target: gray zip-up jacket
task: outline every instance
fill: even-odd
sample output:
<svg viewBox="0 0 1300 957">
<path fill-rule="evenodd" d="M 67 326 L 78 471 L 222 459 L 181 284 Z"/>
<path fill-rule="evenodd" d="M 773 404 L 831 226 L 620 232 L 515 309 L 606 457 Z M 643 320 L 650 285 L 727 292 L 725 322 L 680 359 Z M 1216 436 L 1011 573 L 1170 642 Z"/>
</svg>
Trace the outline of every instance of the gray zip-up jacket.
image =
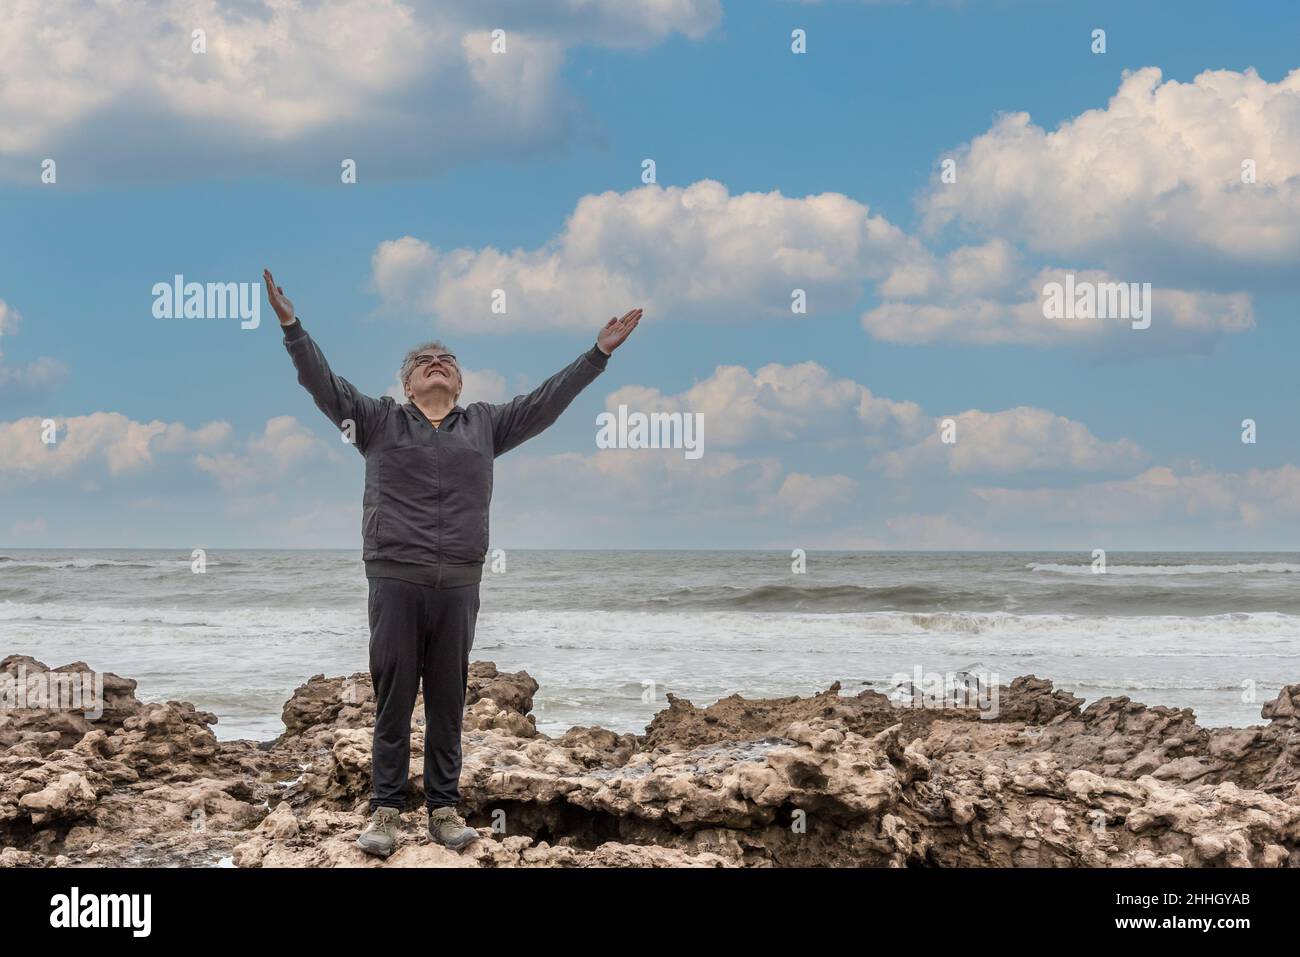
<svg viewBox="0 0 1300 957">
<path fill-rule="evenodd" d="M 452 587 L 480 581 L 487 549 L 494 459 L 548 428 L 579 393 L 604 370 L 608 357 L 595 346 L 529 393 L 502 404 L 475 401 L 467 407 L 456 405 L 436 428 L 410 400 L 400 406 L 392 397 L 370 398 L 332 372 L 322 352 L 297 318 L 284 329 L 284 344 L 298 372 L 298 378 L 330 421 L 342 431 L 351 423 L 357 449 L 365 459 L 362 527 L 364 560 L 367 577 L 393 577 L 437 587 Z"/>
</svg>

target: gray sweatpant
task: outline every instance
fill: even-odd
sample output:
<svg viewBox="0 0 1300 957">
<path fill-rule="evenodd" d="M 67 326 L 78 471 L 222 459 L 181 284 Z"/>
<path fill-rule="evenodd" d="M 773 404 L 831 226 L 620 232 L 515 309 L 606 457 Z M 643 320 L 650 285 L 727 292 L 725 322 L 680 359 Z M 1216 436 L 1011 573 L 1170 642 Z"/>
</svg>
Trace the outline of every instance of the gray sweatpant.
<svg viewBox="0 0 1300 957">
<path fill-rule="evenodd" d="M 380 806 L 406 809 L 409 770 L 411 715 L 422 680 L 426 723 L 423 780 L 425 804 L 429 808 L 458 805 L 460 797 L 458 785 L 461 767 L 461 732 L 469 663 L 479 602 L 479 583 L 441 589 L 391 578 L 370 578 L 368 611 L 370 628 L 369 663 L 377 705 L 373 742 L 371 811 Z"/>
</svg>

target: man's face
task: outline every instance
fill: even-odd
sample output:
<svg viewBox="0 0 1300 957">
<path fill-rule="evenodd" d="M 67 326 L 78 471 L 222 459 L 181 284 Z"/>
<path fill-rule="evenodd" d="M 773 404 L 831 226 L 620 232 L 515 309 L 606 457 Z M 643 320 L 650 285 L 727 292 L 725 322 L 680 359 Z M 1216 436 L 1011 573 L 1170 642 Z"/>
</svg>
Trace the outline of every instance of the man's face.
<svg viewBox="0 0 1300 957">
<path fill-rule="evenodd" d="M 456 396 L 461 391 L 462 381 L 460 370 L 454 356 L 436 349 L 422 351 L 415 359 L 415 364 L 407 381 L 407 392 L 409 397 L 428 396 L 444 391 Z"/>
</svg>

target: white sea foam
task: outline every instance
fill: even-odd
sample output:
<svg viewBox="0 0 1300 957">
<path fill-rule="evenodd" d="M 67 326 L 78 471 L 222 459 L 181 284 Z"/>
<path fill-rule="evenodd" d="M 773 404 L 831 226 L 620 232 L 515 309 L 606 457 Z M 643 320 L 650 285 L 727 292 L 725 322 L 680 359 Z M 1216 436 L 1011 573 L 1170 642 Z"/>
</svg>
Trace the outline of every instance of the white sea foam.
<svg viewBox="0 0 1300 957">
<path fill-rule="evenodd" d="M 1128 565 L 1108 563 L 1104 574 L 1115 576 L 1162 576 L 1218 574 L 1281 574 L 1300 573 L 1300 564 L 1285 562 L 1260 562 L 1254 563 L 1164 565 Z M 1035 571 L 1074 575 L 1095 575 L 1092 563 L 1070 564 L 1030 562 L 1025 568 Z"/>
<path fill-rule="evenodd" d="M 0 622 L 104 626 L 127 625 L 149 625 L 174 628 L 211 628 L 243 633 L 253 637 L 276 631 L 313 632 L 325 631 L 334 632 L 343 627 L 365 627 L 365 610 L 363 605 L 355 610 L 307 608 L 283 608 L 246 606 L 226 608 L 109 606 L 81 604 L 6 602 L 0 602 Z"/>
<path fill-rule="evenodd" d="M 480 621 L 524 640 L 554 647 L 583 642 L 584 636 L 617 634 L 636 645 L 638 636 L 672 638 L 695 644 L 750 637 L 757 646 L 770 640 L 827 637 L 960 635 L 1092 637 L 1101 640 L 1117 634 L 1155 638 L 1170 637 L 1240 639 L 1258 637 L 1300 639 L 1300 616 L 1266 612 L 1189 616 L 1098 616 L 993 612 L 889 612 L 833 613 L 694 611 L 689 613 L 616 611 L 593 615 L 586 611 L 527 610 L 481 612 Z M 317 632 L 367 628 L 364 607 L 353 609 L 252 607 L 138 607 L 0 601 L 0 622 L 38 622 L 51 625 L 146 625 L 181 628 L 207 628 L 246 633 L 251 637 L 270 632 Z"/>
<path fill-rule="evenodd" d="M 50 559 L 12 559 L 7 557 L 0 564 L 0 573 L 13 569 L 67 569 L 82 570 L 102 567 L 179 569 L 191 567 L 191 559 L 187 557 L 171 559 L 151 560 L 140 559 L 126 560 L 103 558 L 83 558 L 79 557 Z M 209 558 L 204 560 L 207 566 L 214 566 L 222 563 Z"/>
</svg>

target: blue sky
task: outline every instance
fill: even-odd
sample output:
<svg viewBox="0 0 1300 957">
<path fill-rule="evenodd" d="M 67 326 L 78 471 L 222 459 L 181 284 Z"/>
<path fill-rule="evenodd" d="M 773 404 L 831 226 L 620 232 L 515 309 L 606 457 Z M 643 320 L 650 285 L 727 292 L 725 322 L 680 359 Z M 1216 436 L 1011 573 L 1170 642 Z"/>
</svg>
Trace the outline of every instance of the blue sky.
<svg viewBox="0 0 1300 957">
<path fill-rule="evenodd" d="M 338 372 L 374 395 L 390 389 L 403 350 L 434 334 L 449 342 L 471 374 L 463 400 L 501 401 L 540 382 L 586 348 L 606 318 L 643 305 L 641 328 L 552 430 L 497 462 L 494 547 L 800 547 L 1291 548 L 1300 529 L 1294 268 L 1300 237 L 1300 81 L 1287 81 L 1299 11 L 1289 4 L 1182 3 L 992 3 L 593 3 L 381 4 L 332 0 L 290 8 L 256 2 L 201 5 L 209 51 L 193 54 L 187 13 L 145 22 L 86 3 L 56 2 L 17 16 L 0 69 L 0 303 L 0 546 L 356 546 L 362 467 L 297 384 L 269 308 L 255 331 L 226 320 L 157 320 L 150 288 L 178 273 L 198 282 L 254 282 L 269 265 Z M 1063 330 L 1034 317 L 1033 290 L 1063 271 L 1156 286 L 1152 329 L 1126 332 L 1115 319 Z M 696 463 L 664 450 L 596 450 L 595 415 L 618 404 L 704 413 L 706 454 Z M 507 287 L 513 304 L 506 318 L 474 313 L 485 283 Z M 809 316 L 789 315 L 788 289 L 809 289 Z M 956 417 L 957 444 L 935 445 L 939 419 Z M 40 444 L 43 419 L 60 420 L 60 443 Z M 357 160 L 358 183 L 339 183 L 341 158 Z M 943 158 L 957 158 L 956 188 L 938 178 Z M 506 53 L 486 53 L 493 28 L 506 30 Z M 1245 157 L 1257 161 L 1257 183 L 1236 182 Z M 56 159 L 57 183 L 40 183 L 42 159 Z M 1258 421 L 1258 442 L 1240 442 L 1245 417 Z M 807 31 L 807 53 L 790 52 L 793 29 Z M 657 184 L 640 182 L 645 157 L 656 161 Z M 1091 52 L 1093 29 L 1106 30 L 1106 52 Z"/>
</svg>

